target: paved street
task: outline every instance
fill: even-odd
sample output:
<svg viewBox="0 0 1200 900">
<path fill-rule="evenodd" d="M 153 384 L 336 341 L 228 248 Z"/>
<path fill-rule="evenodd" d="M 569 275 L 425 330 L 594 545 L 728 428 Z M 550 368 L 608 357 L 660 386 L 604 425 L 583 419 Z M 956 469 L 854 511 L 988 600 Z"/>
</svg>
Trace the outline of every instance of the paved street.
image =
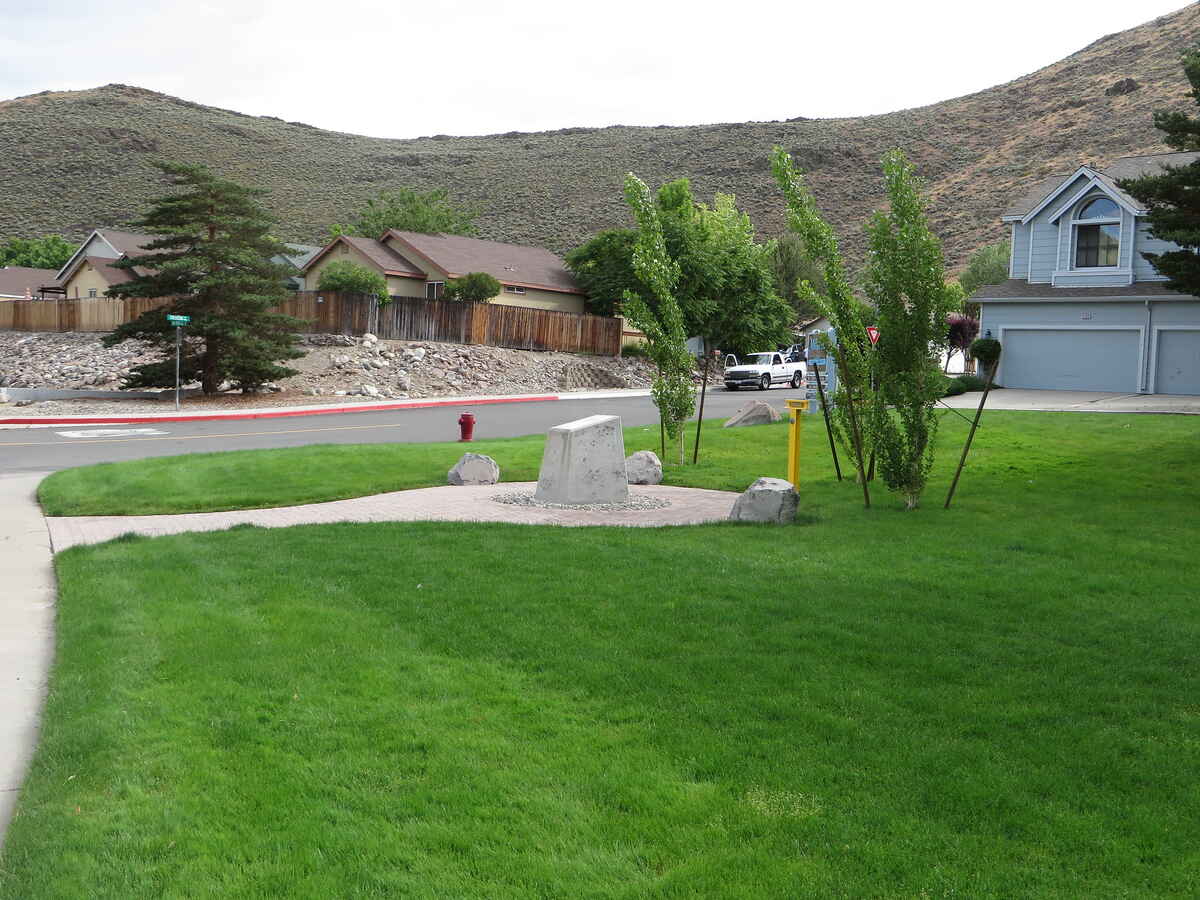
<svg viewBox="0 0 1200 900">
<path fill-rule="evenodd" d="M 320 443 L 430 442 L 458 439 L 457 417 L 470 406 L 433 408 L 243 420 L 122 425 L 68 425 L 31 428 L 0 429 L 0 473 L 49 471 L 94 463 L 201 452 L 298 446 Z M 473 408 L 477 421 L 475 439 L 511 437 L 543 432 L 555 425 L 592 414 L 619 414 L 626 425 L 656 424 L 659 418 L 649 396 L 612 399 L 591 399 L 512 403 Z M 705 416 L 727 417 L 751 399 L 765 399 L 782 411 L 786 398 L 803 396 L 803 391 L 786 388 L 731 393 L 719 388 L 707 394 Z"/>
</svg>

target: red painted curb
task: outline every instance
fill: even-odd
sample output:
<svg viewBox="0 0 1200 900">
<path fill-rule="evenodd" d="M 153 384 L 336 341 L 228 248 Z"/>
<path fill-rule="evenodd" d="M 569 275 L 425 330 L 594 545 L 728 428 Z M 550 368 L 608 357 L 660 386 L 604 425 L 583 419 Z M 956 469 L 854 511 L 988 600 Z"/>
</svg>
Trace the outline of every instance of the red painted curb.
<svg viewBox="0 0 1200 900">
<path fill-rule="evenodd" d="M 468 401 L 458 400 L 432 400 L 358 406 L 350 408 L 286 409 L 263 412 L 223 413 L 150 417 L 144 416 L 116 416 L 105 419 L 73 417 L 37 417 L 0 419 L 0 425 L 67 425 L 144 424 L 269 418 L 411 409 L 453 406 L 474 406 L 510 403 L 555 401 L 560 399 L 559 394 L 510 398 L 482 398 Z"/>
</svg>

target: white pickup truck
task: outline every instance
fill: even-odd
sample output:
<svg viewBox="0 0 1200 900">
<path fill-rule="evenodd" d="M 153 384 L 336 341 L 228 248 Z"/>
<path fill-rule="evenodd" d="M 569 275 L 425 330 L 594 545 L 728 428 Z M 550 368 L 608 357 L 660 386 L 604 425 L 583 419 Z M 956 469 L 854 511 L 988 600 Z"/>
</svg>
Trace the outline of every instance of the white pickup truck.
<svg viewBox="0 0 1200 900">
<path fill-rule="evenodd" d="M 762 390 L 767 390 L 774 384 L 788 384 L 794 388 L 798 388 L 803 384 L 805 372 L 803 361 L 787 362 L 781 352 L 753 353 L 740 362 L 731 355 L 727 357 L 724 375 L 724 382 L 727 390 L 737 390 L 743 386 L 752 386 Z"/>
</svg>

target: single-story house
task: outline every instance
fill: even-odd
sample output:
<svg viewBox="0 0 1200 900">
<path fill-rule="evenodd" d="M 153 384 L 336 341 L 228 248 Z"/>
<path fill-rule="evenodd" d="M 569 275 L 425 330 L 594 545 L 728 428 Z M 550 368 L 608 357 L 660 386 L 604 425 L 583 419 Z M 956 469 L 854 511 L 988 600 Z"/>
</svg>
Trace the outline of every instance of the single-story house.
<svg viewBox="0 0 1200 900">
<path fill-rule="evenodd" d="M 44 286 L 56 286 L 54 270 L 28 267 L 6 266 L 0 268 L 0 300 L 38 299 Z"/>
<path fill-rule="evenodd" d="M 1200 165 L 1200 153 L 1183 152 L 1121 158 L 1105 168 L 1083 165 L 1070 174 L 1045 178 L 1001 215 L 1011 227 L 1012 245 L 1008 281 L 978 288 L 969 299 L 981 306 L 980 334 L 1001 340 L 1002 354 L 996 380 L 1005 387 L 1135 393 L 1200 394 L 1200 298 L 1171 291 L 1143 252 L 1162 253 L 1179 247 L 1150 236 L 1143 206 L 1116 185 L 1118 180 L 1159 172 L 1166 166 Z"/>
<path fill-rule="evenodd" d="M 491 301 L 499 304 L 582 313 L 584 309 L 584 293 L 559 257 L 545 249 L 448 234 L 426 234 L 392 229 L 377 239 L 343 236 L 336 238 L 307 262 L 303 269 L 306 289 L 317 291 L 321 272 L 333 261 L 350 260 L 385 275 L 390 296 L 401 298 L 438 299 L 442 294 L 446 281 L 474 272 L 489 273 L 501 283 L 502 291 Z"/>
<path fill-rule="evenodd" d="M 103 297 L 110 287 L 129 281 L 133 276 L 128 269 L 115 268 L 112 264 L 125 257 L 143 255 L 145 247 L 155 240 L 155 236 L 112 229 L 96 229 L 91 233 L 57 274 L 58 289 L 55 293 L 70 299 L 93 297 Z M 288 243 L 290 253 L 272 258 L 275 263 L 291 266 L 296 272 L 286 279 L 290 288 L 296 290 L 303 288 L 302 268 L 322 248 L 314 246 Z"/>
</svg>

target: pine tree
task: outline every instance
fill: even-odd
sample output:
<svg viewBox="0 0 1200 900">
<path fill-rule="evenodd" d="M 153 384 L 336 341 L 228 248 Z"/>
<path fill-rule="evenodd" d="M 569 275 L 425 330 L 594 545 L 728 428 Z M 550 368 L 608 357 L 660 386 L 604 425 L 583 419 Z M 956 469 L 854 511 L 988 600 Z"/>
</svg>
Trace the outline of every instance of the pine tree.
<svg viewBox="0 0 1200 900">
<path fill-rule="evenodd" d="M 1182 249 L 1159 254 L 1143 253 L 1159 273 L 1167 277 L 1169 289 L 1200 297 L 1200 215 L 1200 159 L 1187 165 L 1167 168 L 1163 173 L 1118 182 L 1119 186 L 1145 206 L 1151 237 L 1178 244 Z M 1189 116 L 1181 111 L 1158 110 L 1154 112 L 1154 125 L 1165 134 L 1165 144 L 1179 151 L 1200 151 L 1200 118 Z M 1193 47 L 1182 54 L 1183 69 L 1192 87 L 1191 96 L 1200 106 L 1200 47 Z"/>
<path fill-rule="evenodd" d="M 226 379 L 246 392 L 256 390 L 267 382 L 296 373 L 277 363 L 303 355 L 295 346 L 300 320 L 270 310 L 288 296 L 284 281 L 289 268 L 271 261 L 287 248 L 269 234 L 275 220 L 258 203 L 265 192 L 222 179 L 203 166 L 159 162 L 159 167 L 182 192 L 159 198 L 137 227 L 156 236 L 141 255 L 125 258 L 113 265 L 135 273 L 131 280 L 109 289 L 109 296 L 127 298 L 172 297 L 170 304 L 143 314 L 105 337 L 108 346 L 134 338 L 159 346 L 165 358 L 136 367 L 126 381 L 125 387 L 174 385 L 174 328 L 167 322 L 167 314 L 190 315 L 180 372 L 184 381 L 200 380 L 204 393 L 214 393 Z"/>
</svg>

